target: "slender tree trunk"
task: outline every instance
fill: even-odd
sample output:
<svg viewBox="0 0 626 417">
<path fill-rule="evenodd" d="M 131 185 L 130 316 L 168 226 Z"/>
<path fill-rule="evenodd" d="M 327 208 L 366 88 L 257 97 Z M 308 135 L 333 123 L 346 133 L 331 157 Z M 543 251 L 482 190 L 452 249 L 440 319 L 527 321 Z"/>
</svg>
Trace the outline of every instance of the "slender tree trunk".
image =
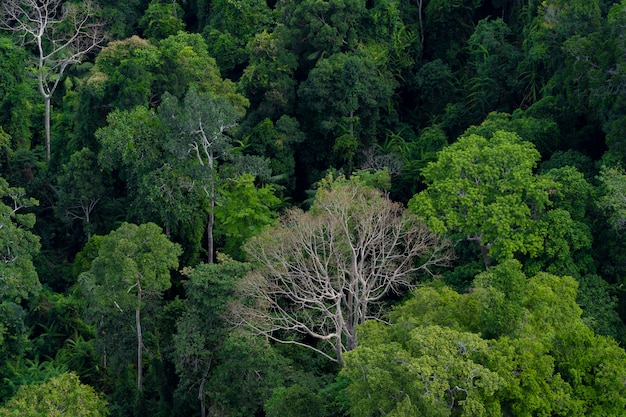
<svg viewBox="0 0 626 417">
<path fill-rule="evenodd" d="M 213 236 L 214 220 L 214 212 L 213 214 L 214 206 L 214 199 L 212 198 L 210 202 L 210 209 L 209 218 L 207 226 L 207 239 L 208 261 L 209 264 L 213 263 L 214 259 L 213 252 L 214 254 L 214 240 Z"/>
<path fill-rule="evenodd" d="M 422 16 L 423 10 L 423 0 L 417 0 L 418 12 L 418 18 L 420 33 L 420 42 L 423 50 L 424 42 L 424 31 L 423 14 Z"/>
<path fill-rule="evenodd" d="M 46 158 L 46 162 L 50 162 L 51 157 L 50 140 L 51 132 L 50 134 L 51 127 L 50 129 L 51 109 L 51 95 L 44 95 L 45 103 L 45 136 Z"/>
<path fill-rule="evenodd" d="M 138 305 L 136 309 L 136 318 L 137 338 L 138 342 L 137 357 L 137 383 L 138 391 L 141 392 L 143 391 L 142 386 L 142 349 L 143 345 L 142 336 L 141 322 L 140 317 L 142 293 L 139 280 L 137 280 L 138 301 Z"/>
</svg>

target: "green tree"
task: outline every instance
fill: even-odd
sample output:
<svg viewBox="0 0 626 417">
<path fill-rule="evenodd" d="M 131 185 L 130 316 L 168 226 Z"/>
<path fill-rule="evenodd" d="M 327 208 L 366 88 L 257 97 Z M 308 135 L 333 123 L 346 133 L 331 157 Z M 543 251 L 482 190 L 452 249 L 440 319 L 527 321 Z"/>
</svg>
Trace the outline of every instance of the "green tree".
<svg viewBox="0 0 626 417">
<path fill-rule="evenodd" d="M 110 108 L 125 109 L 129 110 L 138 105 L 146 105 L 152 101 L 152 88 L 156 78 L 155 73 L 162 60 L 158 48 L 148 41 L 137 36 L 133 36 L 127 39 L 111 42 L 100 51 L 90 72 L 85 88 L 81 92 L 81 104 L 87 108 L 94 108 L 98 111 L 106 111 Z M 105 113 L 101 116 L 104 120 Z"/>
<path fill-rule="evenodd" d="M 149 39 L 157 40 L 164 39 L 185 29 L 185 25 L 182 19 L 184 13 L 181 6 L 177 2 L 163 3 L 159 0 L 154 0 L 150 2 L 147 10 L 139 21 L 139 26 L 143 31 L 144 36 Z"/>
<path fill-rule="evenodd" d="M 26 59 L 26 51 L 14 44 L 9 37 L 0 37 L 0 125 L 10 136 L 9 148 L 14 150 L 18 147 L 29 147 L 33 132 L 31 131 L 33 120 L 32 113 L 35 96 L 33 81 L 27 75 L 27 70 L 23 64 Z"/>
<path fill-rule="evenodd" d="M 479 245 L 485 266 L 490 266 L 493 256 L 498 260 L 510 258 L 517 253 L 527 253 L 534 257 L 543 248 L 543 242 L 535 223 L 536 215 L 549 205 L 549 189 L 555 185 L 552 180 L 533 174 L 540 156 L 531 143 L 523 141 L 516 133 L 497 131 L 489 138 L 473 134 L 463 136 L 456 142 L 438 153 L 437 161 L 429 163 L 423 172 L 427 189 L 414 196 L 409 203 L 409 209 L 420 216 L 436 231 L 446 233 L 458 232 Z"/>
<path fill-rule="evenodd" d="M 495 392 L 504 385 L 504 379 L 481 363 L 481 358 L 490 348 L 489 343 L 475 334 L 434 325 L 417 327 L 398 340 L 385 331 L 383 323 L 368 322 L 361 330 L 363 334 L 362 346 L 346 355 L 346 366 L 343 372 L 351 381 L 348 391 L 351 395 L 351 416 L 368 416 L 383 414 L 406 417 L 418 415 L 436 417 L 453 416 L 494 416 L 500 414 L 500 406 L 493 397 Z"/>
<path fill-rule="evenodd" d="M 197 384 L 201 415 L 206 417 L 207 409 L 207 395 L 210 408 L 211 402 L 216 400 L 210 397 L 211 390 L 207 383 L 216 365 L 219 351 L 223 346 L 230 330 L 225 315 L 228 304 L 234 298 L 237 282 L 249 271 L 249 265 L 235 261 L 230 258 L 218 256 L 218 263 L 202 264 L 193 269 L 188 269 L 183 272 L 189 277 L 185 284 L 186 299 L 184 312 L 177 322 L 177 332 L 174 338 L 176 350 L 176 369 L 181 378 L 179 389 L 186 392 Z"/>
<path fill-rule="evenodd" d="M 225 99 L 235 108 L 238 113 L 244 113 L 249 104 L 247 99 L 236 91 L 236 86 L 231 80 L 222 78 L 215 59 L 209 55 L 207 43 L 200 34 L 189 34 L 181 31 L 159 42 L 158 47 L 161 53 L 161 57 L 157 74 L 159 82 L 155 85 L 154 93 L 158 98 L 167 91 L 181 100 L 189 89 L 194 89 L 201 93 L 209 93 L 221 99 Z"/>
<path fill-rule="evenodd" d="M 237 178 L 224 181 L 219 190 L 220 197 L 215 207 L 215 218 L 218 223 L 217 230 L 224 234 L 226 238 L 224 252 L 236 258 L 242 258 L 241 245 L 250 238 L 262 232 L 265 227 L 277 223 L 278 215 L 273 211 L 281 201 L 275 196 L 273 187 L 268 185 L 257 188 L 254 183 L 255 177 L 251 174 L 243 174 Z"/>
<path fill-rule="evenodd" d="M 113 340 L 105 340 L 110 337 L 105 332 L 114 330 L 101 325 L 109 320 L 114 319 L 110 325 L 117 327 L 131 326 L 136 337 L 137 349 L 136 369 L 137 373 L 137 389 L 141 392 L 143 388 L 143 353 L 146 349 L 145 336 L 142 326 L 142 311 L 147 308 L 147 304 L 171 287 L 170 270 L 178 267 L 178 257 L 181 251 L 179 246 L 169 241 L 162 233 L 160 227 L 152 223 L 143 224 L 139 226 L 126 223 L 102 239 L 99 246 L 98 257 L 94 259 L 90 270 L 79 277 L 79 281 L 89 301 L 88 309 L 94 323 L 98 325 L 98 338 L 105 338 L 100 342 L 105 342 L 112 347 L 117 343 Z M 134 328 L 130 317 L 134 310 Z M 118 346 L 115 348 L 124 350 L 126 346 Z"/>
<path fill-rule="evenodd" d="M 623 378 L 626 354 L 612 339 L 596 335 L 581 321 L 581 311 L 576 302 L 577 283 L 573 278 L 541 273 L 529 278 L 525 277 L 520 262 L 508 260 L 476 276 L 474 287 L 469 293 L 459 294 L 439 284 L 418 289 L 389 315 L 390 324 L 370 321 L 359 328 L 360 346 L 346 355 L 346 366 L 342 372 L 352 380 L 349 388 L 354 415 L 377 415 L 380 409 L 392 415 L 473 416 L 544 416 L 621 415 L 625 403 Z"/>
<path fill-rule="evenodd" d="M 65 373 L 42 383 L 22 386 L 15 396 L 5 403 L 0 409 L 0 416 L 5 417 L 53 417 L 67 415 L 79 417 L 104 417 L 109 415 L 107 404 L 102 395 L 96 392 L 92 387 L 81 383 L 77 375 L 73 373 Z"/>
<path fill-rule="evenodd" d="M 310 123 L 311 129 L 319 137 L 314 141 L 304 142 L 316 150 L 309 154 L 315 158 L 315 166 L 325 170 L 328 166 L 328 155 L 332 154 L 337 163 L 346 167 L 347 172 L 352 172 L 358 151 L 373 143 L 376 136 L 377 123 L 380 119 L 380 110 L 386 106 L 392 94 L 394 86 L 393 79 L 368 51 L 361 50 L 356 52 L 338 53 L 319 60 L 315 68 L 311 70 L 306 81 L 301 84 L 298 90 L 298 97 L 300 101 L 300 111 Z"/>
<path fill-rule="evenodd" d="M 106 198 L 107 191 L 100 171 L 97 164 L 97 156 L 86 147 L 71 156 L 69 162 L 63 165 L 62 171 L 58 179 L 58 199 L 56 209 L 57 215 L 70 224 L 76 220 L 81 220 L 84 233 L 89 240 L 93 232 L 93 219 L 94 211 L 100 202 Z"/>
<path fill-rule="evenodd" d="M 235 79 L 239 77 L 238 71 L 245 66 L 248 60 L 247 45 L 256 35 L 264 30 L 269 30 L 274 24 L 275 15 L 271 11 L 266 2 L 261 0 L 242 0 L 232 1 L 216 0 L 211 3 L 211 12 L 202 32 L 209 46 L 209 54 L 216 58 L 219 67 L 225 75 Z"/>
<path fill-rule="evenodd" d="M 170 128 L 170 148 L 173 154 L 177 156 L 180 161 L 185 161 L 188 168 L 189 176 L 204 192 L 207 203 L 208 222 L 206 227 L 207 239 L 207 250 L 208 262 L 212 264 L 214 257 L 214 239 L 215 207 L 219 191 L 218 186 L 219 182 L 218 165 L 231 156 L 233 151 L 232 139 L 228 136 L 228 132 L 236 126 L 241 114 L 233 105 L 224 98 L 218 97 L 210 93 L 201 93 L 191 88 L 181 103 L 172 95 L 166 95 L 159 109 L 159 114 L 164 123 Z"/>
<path fill-rule="evenodd" d="M 184 311 L 177 323 L 177 332 L 175 337 L 176 370 L 182 380 L 176 391 L 182 396 L 187 397 L 191 393 L 199 401 L 200 415 L 204 417 L 207 413 L 226 412 L 239 416 L 252 415 L 269 395 L 272 388 L 282 381 L 282 366 L 281 361 L 266 342 L 240 334 L 227 319 L 229 304 L 234 300 L 238 283 L 250 269 L 250 265 L 236 261 L 218 252 L 218 262 L 213 264 L 201 264 L 193 269 L 187 269 L 183 272 L 188 276 L 185 286 L 186 299 L 184 303 Z"/>
<path fill-rule="evenodd" d="M 3 284 L 3 290 L 0 297 L 0 301 L 19 303 L 37 295 L 41 288 L 36 270 L 33 264 L 33 257 L 39 252 L 40 246 L 39 237 L 27 230 L 33 228 L 36 220 L 35 214 L 26 212 L 29 207 L 37 206 L 39 202 L 32 198 L 26 197 L 24 189 L 12 187 L 0 176 L 0 231 L 0 261 L 0 274 Z"/>
<path fill-rule="evenodd" d="M 249 57 L 249 62 L 242 74 L 239 84 L 245 93 L 246 97 L 250 99 L 252 114 L 258 114 L 257 118 L 268 118 L 275 120 L 284 115 L 295 115 L 295 109 L 297 84 L 295 73 L 298 66 L 298 60 L 296 55 L 288 49 L 289 37 L 285 33 L 285 28 L 278 27 L 271 34 L 266 31 L 259 33 L 248 43 Z"/>
<path fill-rule="evenodd" d="M 157 221 L 165 227 L 166 235 L 181 235 L 185 224 L 193 222 L 195 210 L 198 206 L 198 195 L 191 185 L 192 181 L 179 163 L 178 158 L 172 156 L 167 143 L 159 138 L 167 136 L 167 129 L 155 111 L 144 106 L 138 106 L 130 110 L 115 110 L 107 116 L 108 125 L 95 132 L 101 147 L 99 155 L 100 164 L 109 172 L 117 170 L 127 186 L 129 197 L 133 200 L 132 209 L 126 211 L 128 217 L 144 222 Z"/>
<path fill-rule="evenodd" d="M 598 201 L 598 207 L 608 215 L 610 225 L 616 230 L 620 230 L 626 227 L 626 172 L 622 169 L 618 167 L 603 167 L 599 177 L 602 189 L 602 194 Z"/>
</svg>

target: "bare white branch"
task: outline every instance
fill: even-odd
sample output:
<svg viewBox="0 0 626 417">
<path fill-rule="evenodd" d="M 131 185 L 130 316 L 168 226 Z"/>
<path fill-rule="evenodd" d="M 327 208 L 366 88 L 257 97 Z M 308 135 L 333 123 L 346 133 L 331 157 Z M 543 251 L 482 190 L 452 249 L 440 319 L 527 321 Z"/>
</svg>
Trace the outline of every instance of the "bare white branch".
<svg viewBox="0 0 626 417">
<path fill-rule="evenodd" d="M 285 215 L 280 226 L 252 239 L 245 248 L 258 267 L 242 283 L 240 289 L 244 300 L 253 300 L 254 304 L 240 303 L 232 309 L 235 318 L 255 331 L 281 343 L 293 343 L 308 347 L 342 365 L 342 353 L 355 348 L 357 344 L 356 326 L 370 319 L 377 319 L 382 315 L 381 304 L 386 296 L 409 289 L 416 285 L 420 273 L 433 274 L 432 267 L 448 265 L 453 256 L 448 243 L 442 241 L 399 204 L 390 201 L 375 190 L 351 185 L 340 185 L 329 191 L 319 190 L 313 209 L 308 213 L 293 209 Z M 328 350 L 293 339 L 295 332 L 327 344 Z"/>
<path fill-rule="evenodd" d="M 86 55 L 100 48 L 108 38 L 104 28 L 104 23 L 93 20 L 98 10 L 90 0 L 78 4 L 61 0 L 1 0 L 0 5 L 0 28 L 21 34 L 22 42 L 36 44 L 36 64 L 39 90 L 46 103 L 45 127 L 46 131 L 46 159 L 50 161 L 50 101 L 68 66 L 82 61 Z"/>
</svg>

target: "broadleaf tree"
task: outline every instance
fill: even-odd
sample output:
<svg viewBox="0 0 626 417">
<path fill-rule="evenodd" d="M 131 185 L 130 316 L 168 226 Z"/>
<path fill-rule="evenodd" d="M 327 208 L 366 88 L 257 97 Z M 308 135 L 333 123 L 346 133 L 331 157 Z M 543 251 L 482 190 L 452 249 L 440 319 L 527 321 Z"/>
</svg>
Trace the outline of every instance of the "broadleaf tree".
<svg viewBox="0 0 626 417">
<path fill-rule="evenodd" d="M 142 324 L 142 314 L 148 301 L 154 302 L 162 292 L 171 287 L 170 271 L 178 266 L 178 257 L 181 252 L 179 245 L 169 241 L 156 224 L 148 223 L 138 226 L 133 224 L 125 223 L 117 229 L 103 237 L 99 245 L 98 256 L 94 259 L 90 270 L 80 275 L 79 282 L 89 301 L 88 311 L 93 322 L 98 325 L 98 337 L 106 339 L 100 342 L 112 344 L 112 349 L 125 349 L 125 346 L 116 346 L 115 340 L 106 340 L 122 328 L 131 326 L 137 342 L 137 388 L 140 393 L 143 389 L 143 353 L 146 349 Z M 107 322 L 111 325 L 108 329 L 103 326 Z M 110 323 L 110 318 L 121 321 Z"/>
<path fill-rule="evenodd" d="M 208 217 L 206 230 L 207 236 L 207 259 L 210 264 L 214 259 L 214 241 L 215 205 L 218 193 L 218 165 L 232 155 L 232 138 L 228 136 L 228 132 L 236 126 L 241 114 L 227 99 L 215 96 L 211 93 L 201 93 L 191 88 L 181 102 L 170 94 L 164 94 L 163 101 L 159 107 L 159 115 L 164 124 L 171 129 L 170 149 L 180 160 L 187 161 L 191 158 L 191 163 L 186 163 L 190 178 L 204 193 L 206 198 Z"/>
<path fill-rule="evenodd" d="M 463 136 L 456 142 L 440 151 L 436 161 L 429 163 L 423 172 L 427 188 L 413 197 L 409 203 L 409 209 L 425 220 L 434 230 L 444 233 L 459 233 L 479 245 L 485 266 L 489 267 L 494 256 L 497 260 L 511 258 L 515 253 L 536 254 L 541 250 L 543 242 L 535 223 L 536 215 L 550 204 L 549 193 L 555 182 L 533 173 L 540 156 L 532 144 L 524 141 L 515 132 L 497 131 L 489 138 L 474 134 Z"/>
</svg>

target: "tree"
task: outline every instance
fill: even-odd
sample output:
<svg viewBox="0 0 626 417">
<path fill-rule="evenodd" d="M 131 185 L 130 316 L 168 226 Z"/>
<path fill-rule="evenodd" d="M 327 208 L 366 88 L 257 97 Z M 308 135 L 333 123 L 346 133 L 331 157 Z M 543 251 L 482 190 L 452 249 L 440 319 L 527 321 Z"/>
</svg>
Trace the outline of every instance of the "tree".
<svg viewBox="0 0 626 417">
<path fill-rule="evenodd" d="M 524 141 L 516 133 L 497 131 L 489 138 L 473 134 L 464 136 L 438 153 L 437 161 L 429 163 L 423 172 L 427 189 L 415 195 L 409 203 L 409 209 L 425 220 L 437 232 L 457 232 L 479 245 L 485 266 L 490 267 L 492 256 L 499 260 L 512 257 L 516 253 L 528 253 L 534 256 L 542 247 L 542 240 L 538 233 L 533 217 L 549 204 L 549 191 L 554 185 L 553 181 L 533 173 L 540 156 L 532 144 Z"/>
<path fill-rule="evenodd" d="M 106 189 L 98 168 L 96 155 L 86 147 L 72 155 L 68 164 L 64 164 L 58 180 L 58 192 L 57 215 L 69 223 L 79 220 L 83 222 L 83 231 L 89 240 L 93 231 L 92 222 L 93 218 L 92 214 L 101 200 L 106 197 Z"/>
<path fill-rule="evenodd" d="M 366 49 L 355 52 L 335 54 L 319 60 L 315 68 L 311 70 L 306 81 L 300 84 L 298 92 L 301 113 L 310 121 L 312 130 L 317 134 L 317 140 L 304 143 L 317 149 L 309 155 L 316 157 L 317 168 L 327 169 L 328 156 L 331 152 L 337 162 L 347 167 L 347 173 L 353 170 L 356 156 L 363 145 L 371 145 L 376 135 L 377 124 L 380 119 L 380 109 L 385 108 L 393 92 L 394 80 L 377 61 L 372 53 Z"/>
<path fill-rule="evenodd" d="M 196 268 L 183 270 L 189 279 L 185 282 L 185 297 L 183 314 L 177 321 L 177 332 L 174 336 L 177 374 L 182 378 L 177 391 L 186 396 L 192 391 L 199 401 L 201 416 L 216 415 L 222 412 L 230 411 L 229 415 L 253 415 L 260 405 L 269 395 L 271 389 L 282 380 L 282 365 L 278 356 L 265 341 L 247 336 L 231 326 L 227 318 L 228 306 L 235 298 L 237 284 L 250 269 L 250 264 L 239 262 L 218 253 L 218 263 L 200 264 Z"/>
<path fill-rule="evenodd" d="M 170 270 L 178 267 L 178 260 L 181 250 L 178 245 L 169 241 L 162 233 L 160 227 L 153 223 L 148 223 L 138 226 L 133 224 L 125 223 L 101 240 L 97 258 L 93 260 L 91 269 L 79 277 L 82 288 L 87 294 L 90 304 L 89 309 L 96 318 L 100 337 L 108 335 L 101 333 L 107 315 L 124 320 L 130 320 L 128 312 L 134 310 L 134 331 L 137 342 L 137 389 L 142 393 L 143 387 L 143 352 L 146 348 L 142 327 L 141 314 L 150 298 L 156 296 L 171 287 Z M 113 326 L 121 327 L 130 323 L 114 322 Z M 124 349 L 123 345 L 116 348 Z"/>
<path fill-rule="evenodd" d="M 37 295 L 41 288 L 36 270 L 33 264 L 33 257 L 39 252 L 40 246 L 39 237 L 28 230 L 34 226 L 36 219 L 34 213 L 23 213 L 30 207 L 38 205 L 38 201 L 32 198 L 26 197 L 24 189 L 12 187 L 0 176 L 0 279 L 3 283 L 0 298 L 0 302 L 8 301 L 16 303 L 20 303 L 33 295 Z"/>
<path fill-rule="evenodd" d="M 250 174 L 243 174 L 237 178 L 226 180 L 220 188 L 220 199 L 215 208 L 215 218 L 219 222 L 218 229 L 226 236 L 225 252 L 237 259 L 242 257 L 241 248 L 244 242 L 251 237 L 260 233 L 266 226 L 276 223 L 277 215 L 273 210 L 279 205 L 280 201 L 274 194 L 273 186 L 268 185 L 258 188 L 254 184 L 254 176 Z"/>
<path fill-rule="evenodd" d="M 391 202 L 377 191 L 356 183 L 336 184 L 318 191 L 313 207 L 309 213 L 294 209 L 287 212 L 280 225 L 252 238 L 245 246 L 245 250 L 257 267 L 241 284 L 242 297 L 253 301 L 252 305 L 238 305 L 237 318 L 259 333 L 281 343 L 291 343 L 312 349 L 339 364 L 343 364 L 343 354 L 357 346 L 356 326 L 371 318 L 378 318 L 382 314 L 385 297 L 414 286 L 419 272 L 434 273 L 432 268 L 447 264 L 451 256 L 446 243 L 440 240 L 399 204 Z M 326 345 L 321 347 L 309 344 L 294 337 L 297 333 Z"/>
<path fill-rule="evenodd" d="M 618 167 L 603 167 L 600 174 L 599 179 L 601 183 L 603 192 L 598 201 L 597 206 L 608 215 L 609 223 L 614 230 L 618 231 L 626 227 L 626 172 L 622 169 Z"/>
<path fill-rule="evenodd" d="M 79 417 L 104 417 L 109 415 L 106 400 L 90 386 L 81 383 L 77 375 L 73 373 L 64 373 L 43 383 L 22 386 L 15 396 L 10 399 L 4 406 L 0 407 L 0 417 L 19 417 L 23 416 L 34 417 L 54 417 L 68 415 Z"/>
<path fill-rule="evenodd" d="M 560 277 L 542 272 L 529 278 L 523 273 L 521 263 L 509 259 L 477 275 L 470 293 L 461 294 L 437 284 L 420 288 L 388 316 L 389 324 L 369 321 L 359 328 L 361 346 L 345 355 L 346 365 L 341 373 L 350 378 L 349 390 L 353 416 L 368 416 L 376 413 L 403 416 L 553 416 L 622 415 L 626 401 L 622 395 L 626 390 L 623 380 L 626 354 L 613 339 L 595 335 L 581 320 L 581 311 L 576 302 L 577 282 L 569 276 Z"/>
<path fill-rule="evenodd" d="M 171 94 L 166 94 L 159 109 L 159 114 L 164 124 L 171 128 L 171 150 L 181 160 L 185 160 L 191 156 L 193 162 L 188 164 L 190 176 L 204 192 L 208 201 L 207 246 L 208 262 L 212 264 L 214 257 L 214 237 L 215 205 L 218 192 L 218 163 L 222 161 L 232 153 L 231 139 L 228 135 L 229 130 L 233 129 L 241 115 L 233 105 L 224 98 L 217 97 L 210 93 L 200 93 L 191 88 L 181 103 Z"/>
<path fill-rule="evenodd" d="M 39 90 L 45 101 L 45 128 L 46 160 L 50 162 L 50 135 L 51 99 L 69 65 L 82 62 L 85 56 L 101 47 L 106 39 L 103 22 L 93 21 L 98 11 L 90 1 L 80 4 L 58 0 L 5 0 L 0 7 L 0 23 L 4 28 L 19 33 L 25 43 L 35 43 L 36 66 Z"/>
<path fill-rule="evenodd" d="M 130 218 L 143 222 L 156 221 L 163 225 L 167 236 L 180 231 L 181 225 L 194 217 L 194 211 L 198 211 L 198 198 L 191 180 L 177 157 L 172 157 L 165 142 L 159 139 L 166 135 L 167 130 L 162 121 L 155 111 L 145 106 L 137 106 L 130 110 L 113 110 L 107 117 L 108 125 L 96 131 L 95 135 L 101 146 L 99 157 L 101 165 L 109 171 L 117 170 L 126 183 L 129 195 L 132 199 L 132 210 L 126 211 Z"/>
</svg>

